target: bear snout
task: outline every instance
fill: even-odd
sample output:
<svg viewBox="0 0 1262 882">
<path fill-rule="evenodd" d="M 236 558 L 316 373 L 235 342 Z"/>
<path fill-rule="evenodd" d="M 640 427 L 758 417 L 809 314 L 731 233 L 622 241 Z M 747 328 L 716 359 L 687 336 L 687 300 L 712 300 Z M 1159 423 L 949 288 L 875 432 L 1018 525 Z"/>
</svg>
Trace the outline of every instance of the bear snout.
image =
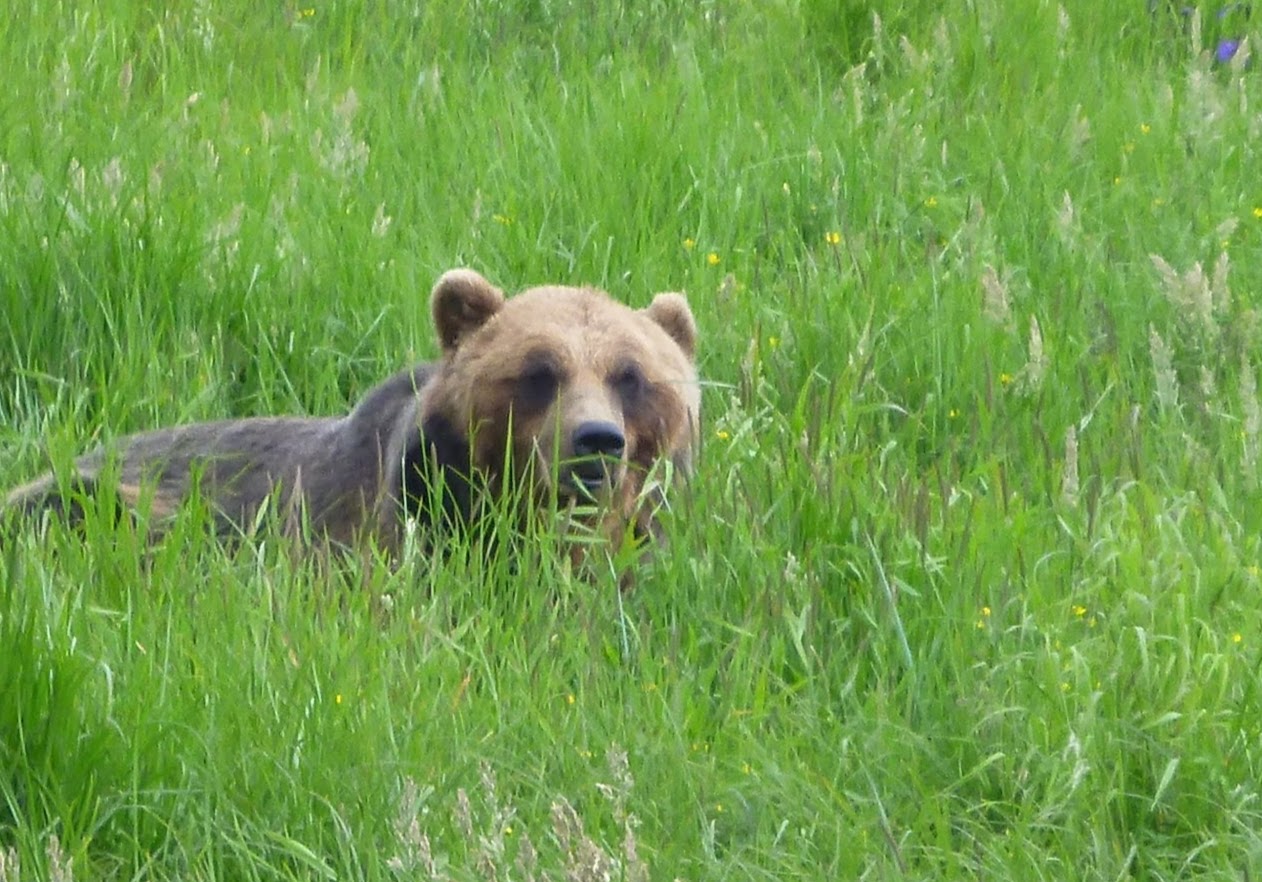
<svg viewBox="0 0 1262 882">
<path fill-rule="evenodd" d="M 570 439 L 573 460 L 566 464 L 566 476 L 576 488 L 588 494 L 596 494 L 607 486 L 612 487 L 617 483 L 622 471 L 621 462 L 626 449 L 626 438 L 620 427 L 610 421 L 593 420 L 582 423 L 574 429 Z"/>
</svg>

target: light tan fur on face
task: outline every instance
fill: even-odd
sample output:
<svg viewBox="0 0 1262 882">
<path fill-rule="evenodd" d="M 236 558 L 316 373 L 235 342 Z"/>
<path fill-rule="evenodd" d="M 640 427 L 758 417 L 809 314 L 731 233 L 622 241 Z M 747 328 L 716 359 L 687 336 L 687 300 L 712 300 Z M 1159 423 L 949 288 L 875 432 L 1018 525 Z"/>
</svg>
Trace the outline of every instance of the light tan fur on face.
<svg viewBox="0 0 1262 882">
<path fill-rule="evenodd" d="M 635 503 L 645 476 L 661 459 L 670 459 L 683 474 L 690 469 L 699 424 L 700 398 L 694 362 L 696 328 L 684 297 L 678 294 L 659 294 L 648 309 L 634 311 L 594 289 L 552 286 L 530 289 L 503 301 L 476 328 L 463 324 L 435 382 L 422 397 L 421 414 L 442 413 L 462 430 L 468 428 L 473 466 L 495 477 L 502 472 L 507 451 L 511 468 L 522 471 L 532 466 L 540 491 L 549 492 L 573 455 L 574 430 L 588 421 L 607 422 L 622 432 L 627 443 L 621 459 L 608 470 L 615 496 L 614 507 L 625 511 Z M 434 290 L 435 316 L 461 314 L 461 291 L 483 306 L 492 299 L 461 270 L 458 290 L 447 290 L 445 277 Z M 531 379 L 542 367 L 556 376 L 554 395 L 531 395 Z M 640 394 L 625 395 L 627 388 L 640 389 Z M 642 384 L 626 382 L 637 373 Z"/>
</svg>

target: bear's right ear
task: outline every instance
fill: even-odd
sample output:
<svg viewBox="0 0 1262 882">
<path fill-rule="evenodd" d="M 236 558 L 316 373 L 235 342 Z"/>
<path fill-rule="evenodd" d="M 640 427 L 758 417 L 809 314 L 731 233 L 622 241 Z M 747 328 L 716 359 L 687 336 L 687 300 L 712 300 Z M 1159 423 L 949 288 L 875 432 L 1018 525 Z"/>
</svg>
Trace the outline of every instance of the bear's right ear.
<svg viewBox="0 0 1262 882">
<path fill-rule="evenodd" d="M 443 274 L 434 287 L 431 297 L 431 308 L 434 324 L 445 355 L 453 352 L 468 335 L 483 325 L 500 309 L 504 302 L 503 293 L 477 272 L 467 269 L 453 269 Z"/>
</svg>

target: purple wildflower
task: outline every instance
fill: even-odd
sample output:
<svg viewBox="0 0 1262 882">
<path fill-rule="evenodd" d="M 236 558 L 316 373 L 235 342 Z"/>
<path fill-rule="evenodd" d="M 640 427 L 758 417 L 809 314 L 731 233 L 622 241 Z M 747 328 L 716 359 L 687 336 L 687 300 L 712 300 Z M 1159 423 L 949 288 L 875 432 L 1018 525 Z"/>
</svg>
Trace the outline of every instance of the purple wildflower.
<svg viewBox="0 0 1262 882">
<path fill-rule="evenodd" d="M 1215 52 L 1215 58 L 1218 63 L 1222 64 L 1226 64 L 1234 57 L 1240 46 L 1240 40 L 1236 39 L 1224 39 L 1219 42 Z"/>
</svg>

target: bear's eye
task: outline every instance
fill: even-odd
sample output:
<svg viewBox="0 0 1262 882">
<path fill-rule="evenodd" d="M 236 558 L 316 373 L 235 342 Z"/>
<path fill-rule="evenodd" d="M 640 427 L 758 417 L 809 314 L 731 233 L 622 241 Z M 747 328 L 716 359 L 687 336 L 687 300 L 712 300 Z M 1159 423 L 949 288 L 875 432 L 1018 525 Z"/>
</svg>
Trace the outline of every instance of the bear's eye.
<svg viewBox="0 0 1262 882">
<path fill-rule="evenodd" d="M 628 362 L 619 366 L 609 377 L 609 383 L 621 398 L 625 406 L 631 406 L 640 401 L 647 391 L 648 382 L 640 366 L 633 362 Z"/>
<path fill-rule="evenodd" d="M 516 381 L 516 406 L 526 409 L 540 409 L 550 404 L 557 392 L 560 382 L 560 374 L 556 365 L 547 359 L 530 359 L 523 367 Z"/>
</svg>

